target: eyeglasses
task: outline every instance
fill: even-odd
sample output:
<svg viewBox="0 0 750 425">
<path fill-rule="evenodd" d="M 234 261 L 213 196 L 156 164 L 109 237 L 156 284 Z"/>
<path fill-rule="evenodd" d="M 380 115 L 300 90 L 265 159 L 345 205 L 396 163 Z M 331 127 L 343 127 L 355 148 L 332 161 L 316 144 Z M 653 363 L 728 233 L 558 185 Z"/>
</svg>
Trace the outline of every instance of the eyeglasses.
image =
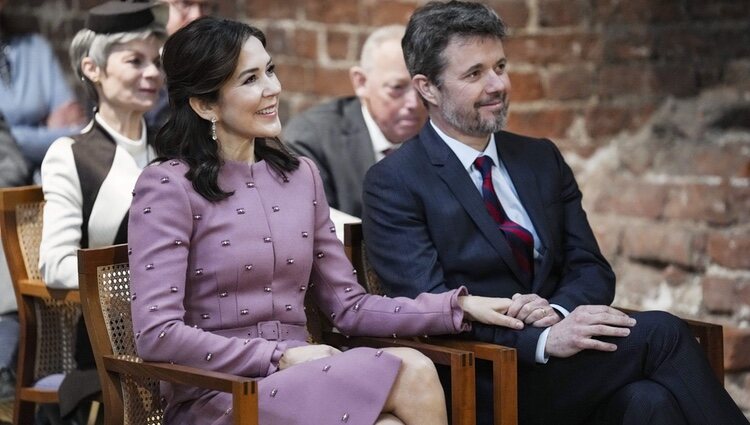
<svg viewBox="0 0 750 425">
<path fill-rule="evenodd" d="M 165 0 L 165 2 L 173 6 L 181 15 L 186 15 L 195 8 L 199 10 L 201 15 L 214 15 L 218 13 L 219 5 L 216 1 L 184 0 Z"/>
</svg>

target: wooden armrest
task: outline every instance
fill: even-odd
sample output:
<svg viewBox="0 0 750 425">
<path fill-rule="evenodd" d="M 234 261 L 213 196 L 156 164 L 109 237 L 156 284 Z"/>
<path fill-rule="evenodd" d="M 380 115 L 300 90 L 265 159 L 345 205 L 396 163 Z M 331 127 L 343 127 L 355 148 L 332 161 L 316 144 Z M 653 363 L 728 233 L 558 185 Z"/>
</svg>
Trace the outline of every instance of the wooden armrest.
<svg viewBox="0 0 750 425">
<path fill-rule="evenodd" d="M 80 293 L 78 289 L 56 289 L 47 287 L 45 283 L 41 280 L 33 279 L 23 279 L 19 281 L 20 292 L 22 296 L 28 296 L 38 298 L 44 298 L 53 299 L 61 301 L 68 301 L 80 303 Z"/>
<path fill-rule="evenodd" d="M 230 393 L 233 397 L 234 424 L 257 423 L 258 413 L 258 392 L 257 379 L 201 369 L 187 366 L 164 363 L 148 362 L 140 362 L 111 355 L 103 355 L 102 362 L 106 370 L 121 374 L 125 374 L 142 378 L 151 378 L 179 384 Z"/>
<path fill-rule="evenodd" d="M 455 425 L 474 425 L 476 421 L 475 373 L 474 356 L 472 352 L 459 349 L 422 342 L 414 339 L 371 337 L 347 337 L 337 332 L 323 331 L 323 342 L 336 346 L 357 347 L 361 346 L 377 348 L 390 347 L 402 347 L 415 349 L 437 364 L 450 366 L 451 384 L 451 413 L 452 419 L 451 423 Z"/>
<path fill-rule="evenodd" d="M 515 349 L 497 344 L 446 337 L 431 337 L 426 339 L 422 338 L 421 340 L 429 343 L 473 352 L 476 358 L 492 362 L 494 421 L 494 425 L 516 425 L 518 421 L 517 376 L 517 353 Z"/>
</svg>

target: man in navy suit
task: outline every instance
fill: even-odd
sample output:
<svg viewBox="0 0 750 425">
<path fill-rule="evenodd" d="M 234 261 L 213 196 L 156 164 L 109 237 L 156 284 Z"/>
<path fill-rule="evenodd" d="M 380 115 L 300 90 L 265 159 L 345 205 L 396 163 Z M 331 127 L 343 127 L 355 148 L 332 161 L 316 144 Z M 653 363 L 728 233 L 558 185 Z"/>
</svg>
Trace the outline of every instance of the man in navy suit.
<svg viewBox="0 0 750 425">
<path fill-rule="evenodd" d="M 508 313 L 526 322 L 523 330 L 474 325 L 471 337 L 517 348 L 519 361 L 519 412 L 521 424 L 742 424 L 748 423 L 714 375 L 685 323 L 666 312 L 643 312 L 628 316 L 610 307 L 615 291 L 615 275 L 600 251 L 581 205 L 581 194 L 572 172 L 552 142 L 504 132 L 511 90 L 502 40 L 507 30 L 495 12 L 481 4 L 455 1 L 447 3 L 432 2 L 418 9 L 410 19 L 402 44 L 412 82 L 427 107 L 430 119 L 418 135 L 368 171 L 364 185 L 364 231 L 370 261 L 390 294 L 414 296 L 422 292 L 439 292 L 464 285 L 475 295 L 511 297 L 515 300 Z M 491 424 L 490 375 L 483 372 L 478 378 L 478 423 Z"/>
</svg>

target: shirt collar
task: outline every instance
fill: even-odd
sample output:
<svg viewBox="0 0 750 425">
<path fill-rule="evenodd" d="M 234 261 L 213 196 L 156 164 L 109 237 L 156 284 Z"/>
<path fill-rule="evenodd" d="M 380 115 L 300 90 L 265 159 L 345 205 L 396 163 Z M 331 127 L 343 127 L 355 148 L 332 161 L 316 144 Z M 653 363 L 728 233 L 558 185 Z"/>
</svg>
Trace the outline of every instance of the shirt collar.
<svg viewBox="0 0 750 425">
<path fill-rule="evenodd" d="M 400 146 L 402 143 L 390 143 L 384 135 L 382 131 L 372 117 L 364 103 L 361 104 L 363 117 L 372 143 L 376 158 L 383 156 L 386 149 L 394 149 Z"/>
<path fill-rule="evenodd" d="M 429 123 L 440 137 L 448 146 L 458 158 L 462 165 L 466 170 L 471 171 L 474 162 L 477 157 L 485 155 L 489 156 L 492 159 L 495 166 L 499 166 L 500 162 L 498 157 L 494 133 L 490 134 L 490 139 L 484 151 L 481 152 L 449 136 L 437 127 L 431 119 Z"/>
</svg>

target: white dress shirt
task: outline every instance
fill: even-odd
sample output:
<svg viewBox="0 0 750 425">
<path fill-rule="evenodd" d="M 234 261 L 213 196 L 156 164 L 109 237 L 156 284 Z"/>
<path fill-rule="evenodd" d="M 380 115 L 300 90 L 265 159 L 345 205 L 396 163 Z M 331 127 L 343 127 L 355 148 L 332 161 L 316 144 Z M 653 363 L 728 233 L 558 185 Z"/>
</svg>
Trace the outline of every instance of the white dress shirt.
<svg viewBox="0 0 750 425">
<path fill-rule="evenodd" d="M 385 151 L 399 148 L 402 143 L 391 143 L 385 136 L 382 131 L 372 117 L 367 108 L 363 103 L 362 105 L 362 113 L 372 144 L 376 162 L 382 160 L 385 156 Z"/>
<path fill-rule="evenodd" d="M 430 120 L 430 124 L 440 137 L 457 157 L 470 176 L 477 190 L 481 193 L 482 183 L 481 173 L 474 165 L 474 161 L 481 156 L 489 156 L 493 161 L 491 172 L 492 181 L 495 192 L 508 218 L 520 225 L 530 232 L 533 237 L 534 243 L 533 255 L 535 260 L 540 259 L 540 240 L 527 212 L 521 203 L 516 189 L 503 162 L 498 156 L 494 134 L 490 135 L 489 142 L 483 152 L 479 151 L 449 136 L 442 131 Z M 550 328 L 546 328 L 541 334 L 537 344 L 535 356 L 538 363 L 545 363 L 549 360 L 544 351 Z M 564 308 L 555 304 L 549 304 L 565 317 L 570 313 Z"/>
</svg>

